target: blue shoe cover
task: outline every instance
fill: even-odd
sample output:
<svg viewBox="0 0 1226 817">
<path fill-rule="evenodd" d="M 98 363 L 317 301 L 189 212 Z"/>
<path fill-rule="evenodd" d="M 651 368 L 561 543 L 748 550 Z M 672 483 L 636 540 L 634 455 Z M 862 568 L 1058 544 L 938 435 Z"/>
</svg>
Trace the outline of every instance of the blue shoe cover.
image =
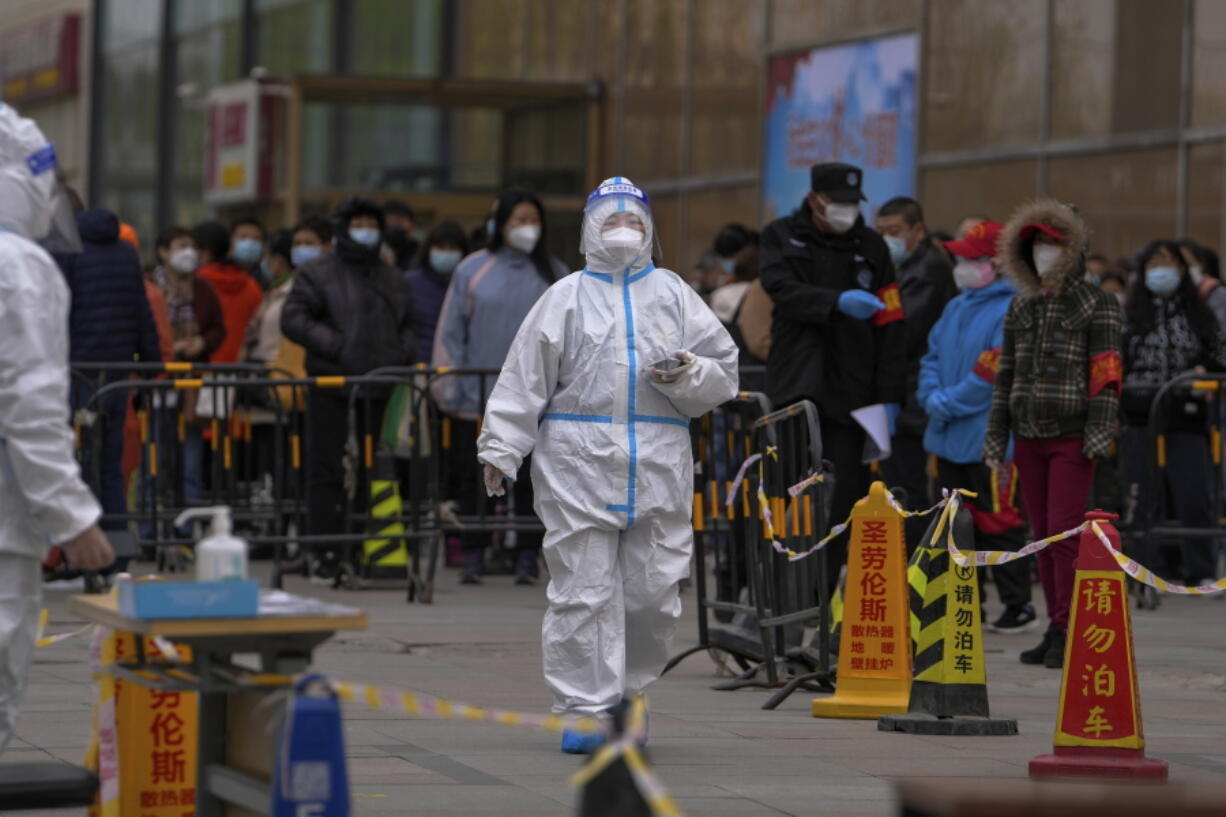
<svg viewBox="0 0 1226 817">
<path fill-rule="evenodd" d="M 605 734 L 596 732 L 582 732 L 578 730 L 567 728 L 562 732 L 561 751 L 570 754 L 591 754 L 603 746 L 607 738 Z"/>
</svg>

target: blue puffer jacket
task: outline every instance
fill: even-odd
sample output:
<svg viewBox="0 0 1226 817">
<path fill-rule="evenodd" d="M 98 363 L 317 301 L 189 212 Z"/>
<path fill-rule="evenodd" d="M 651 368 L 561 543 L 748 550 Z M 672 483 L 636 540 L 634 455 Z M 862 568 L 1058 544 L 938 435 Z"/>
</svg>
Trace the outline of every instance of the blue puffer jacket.
<svg viewBox="0 0 1226 817">
<path fill-rule="evenodd" d="M 119 221 L 114 213 L 101 209 L 90 209 L 77 214 L 77 224 L 84 248 L 81 253 L 56 256 L 71 291 L 70 334 L 70 360 L 81 362 L 128 362 L 138 359 L 143 362 L 161 362 L 156 326 L 146 295 L 139 258 L 135 250 L 127 243 L 119 239 Z"/>
<path fill-rule="evenodd" d="M 941 458 L 957 463 L 980 463 L 1002 340 L 1004 316 L 1016 292 L 1010 280 L 1001 279 L 980 290 L 968 290 L 951 300 L 929 334 L 928 351 L 921 361 L 917 397 L 930 418 L 924 438 L 925 449 Z"/>
</svg>

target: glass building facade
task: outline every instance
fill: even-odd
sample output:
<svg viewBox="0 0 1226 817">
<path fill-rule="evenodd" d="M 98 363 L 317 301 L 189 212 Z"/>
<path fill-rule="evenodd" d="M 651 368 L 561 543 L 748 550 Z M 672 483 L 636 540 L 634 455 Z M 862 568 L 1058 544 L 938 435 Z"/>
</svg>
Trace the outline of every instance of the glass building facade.
<svg viewBox="0 0 1226 817">
<path fill-rule="evenodd" d="M 1219 248 L 1226 233 L 1226 84 L 1226 4 L 1209 0 L 821 0 L 179 0 L 96 0 L 95 91 L 90 172 L 95 201 L 118 210 L 141 229 L 203 217 L 204 104 L 209 89 L 259 72 L 278 77 L 313 74 L 431 80 L 593 83 L 601 95 L 599 168 L 589 168 L 581 109 L 517 110 L 513 116 L 482 108 L 445 109 L 429 104 L 309 103 L 304 109 L 299 179 L 304 190 L 360 190 L 412 199 L 417 191 L 489 194 L 503 183 L 525 182 L 558 196 L 582 196 L 587 172 L 626 174 L 652 194 L 667 265 L 682 271 L 697 259 L 723 222 L 759 220 L 763 93 L 770 54 L 910 30 L 920 33 L 920 121 L 916 187 L 931 226 L 950 228 L 963 216 L 980 212 L 1001 220 L 1023 199 L 1047 193 L 1077 204 L 1092 225 L 1094 248 L 1114 257 L 1158 235 L 1188 236 Z"/>
</svg>

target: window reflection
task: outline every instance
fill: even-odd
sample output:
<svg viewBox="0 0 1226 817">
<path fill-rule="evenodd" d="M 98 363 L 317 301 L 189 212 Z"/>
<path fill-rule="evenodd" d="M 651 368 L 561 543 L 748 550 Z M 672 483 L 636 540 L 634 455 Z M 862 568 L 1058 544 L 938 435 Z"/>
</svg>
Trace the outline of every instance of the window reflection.
<svg viewBox="0 0 1226 817">
<path fill-rule="evenodd" d="M 971 149 L 1032 143 L 1040 136 L 1045 0 L 994 0 L 988 4 L 974 0 L 931 0 L 928 14 L 931 21 L 956 21 L 956 25 L 938 25 L 927 43 L 924 150 L 932 151 Z"/>
<path fill-rule="evenodd" d="M 1226 144 L 1218 142 L 1190 146 L 1189 153 L 1187 227 L 1186 236 L 1214 248 L 1221 247 L 1223 220 L 1223 176 L 1226 171 Z"/>
<path fill-rule="evenodd" d="M 1176 150 L 1170 149 L 1122 151 L 1086 156 L 1074 156 L 1050 159 L 1048 166 L 1048 187 L 1052 196 L 1077 206 L 1091 229 L 1091 250 L 1114 257 L 1133 253 L 1147 241 L 1159 236 L 1172 237 L 1176 229 Z"/>
<path fill-rule="evenodd" d="M 986 163 L 950 168 L 929 169 L 922 174 L 921 193 L 920 200 L 923 206 L 927 224 L 932 229 L 943 229 L 952 233 L 960 221 L 967 216 L 983 216 L 1003 223 L 1020 202 L 1035 195 L 1037 188 L 1037 163 L 1032 160 Z"/>
<path fill-rule="evenodd" d="M 1052 138 L 1075 138 L 1105 135 L 1110 132 L 1114 74 L 1116 15 L 1116 0 L 1059 0 L 1055 3 L 1052 99 Z"/>
</svg>

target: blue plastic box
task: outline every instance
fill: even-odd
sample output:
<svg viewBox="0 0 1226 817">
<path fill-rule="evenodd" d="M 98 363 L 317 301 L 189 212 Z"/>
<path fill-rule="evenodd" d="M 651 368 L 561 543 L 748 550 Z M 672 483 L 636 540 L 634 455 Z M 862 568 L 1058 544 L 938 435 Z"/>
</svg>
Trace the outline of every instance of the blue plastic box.
<svg viewBox="0 0 1226 817">
<path fill-rule="evenodd" d="M 205 582 L 137 581 L 124 581 L 119 583 L 119 613 L 126 617 L 146 620 L 177 619 L 253 618 L 259 614 L 259 583 L 254 580 Z"/>
</svg>

